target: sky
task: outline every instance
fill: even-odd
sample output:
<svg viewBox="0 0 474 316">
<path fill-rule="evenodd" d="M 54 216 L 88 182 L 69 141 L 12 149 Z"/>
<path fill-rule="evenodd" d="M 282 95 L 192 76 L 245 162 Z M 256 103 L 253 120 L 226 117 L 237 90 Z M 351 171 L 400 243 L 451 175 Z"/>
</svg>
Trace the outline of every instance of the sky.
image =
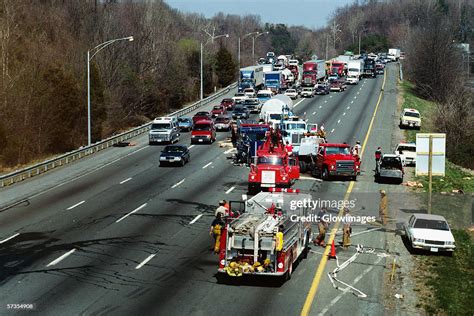
<svg viewBox="0 0 474 316">
<path fill-rule="evenodd" d="M 163 0 L 172 7 L 187 13 L 200 13 L 209 18 L 220 12 L 227 14 L 247 15 L 246 14 L 260 15 L 262 22 L 277 23 L 281 23 L 289 25 L 301 25 L 315 29 L 326 26 L 327 21 L 331 14 L 336 8 L 351 4 L 355 0 Z"/>
</svg>

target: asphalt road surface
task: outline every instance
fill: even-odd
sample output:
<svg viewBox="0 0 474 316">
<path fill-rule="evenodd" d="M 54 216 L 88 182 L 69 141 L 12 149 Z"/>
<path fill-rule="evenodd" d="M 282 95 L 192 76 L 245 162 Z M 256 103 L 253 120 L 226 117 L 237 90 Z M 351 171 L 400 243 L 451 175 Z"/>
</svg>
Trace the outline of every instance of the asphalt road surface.
<svg viewBox="0 0 474 316">
<path fill-rule="evenodd" d="M 228 133 L 218 133 L 218 141 L 212 145 L 196 145 L 191 147 L 191 162 L 183 167 L 158 167 L 158 159 L 161 146 L 149 146 L 146 134 L 136 139 L 137 146 L 109 149 L 70 165 L 4 189 L 0 190 L 0 257 L 2 268 L 0 272 L 0 314 L 18 313 L 52 315 L 150 315 L 251 315 L 299 315 L 306 303 L 310 314 L 347 315 L 371 314 L 378 315 L 383 313 L 381 302 L 382 277 L 386 261 L 384 232 L 371 225 L 354 225 L 353 244 L 361 243 L 375 252 L 360 254 L 352 264 L 338 274 L 338 278 L 367 294 L 364 298 L 334 288 L 326 274 L 337 266 L 334 260 L 327 262 L 319 279 L 315 276 L 325 249 L 313 246 L 308 258 L 299 262 L 291 279 L 282 285 L 263 279 L 243 279 L 234 284 L 218 284 L 216 279 L 217 257 L 210 251 L 211 241 L 208 232 L 218 200 L 241 200 L 247 189 L 248 167 L 232 165 Z M 330 142 L 347 142 L 364 141 L 376 107 L 384 77 L 366 79 L 342 92 L 295 101 L 295 112 L 308 118 L 309 122 L 324 124 Z M 378 189 L 393 187 L 373 183 L 373 152 L 378 145 L 390 148 L 392 121 L 396 106 L 397 65 L 391 64 L 387 70 L 384 96 L 379 104 L 365 148 L 361 175 L 352 187 L 350 198 L 358 198 L 357 207 L 361 215 L 376 215 L 378 211 Z M 314 199 L 343 199 L 351 182 L 337 181 L 320 182 L 307 175 L 293 186 L 311 194 Z M 356 253 L 355 246 L 344 252 L 338 248 L 339 263 Z M 8 304 L 33 304 L 33 310 L 9 309 Z M 190 133 L 182 133 L 180 143 L 190 145 Z M 312 285 L 318 287 L 315 296 L 307 295 Z M 21 202 L 11 207 L 5 207 L 17 201 Z"/>
</svg>

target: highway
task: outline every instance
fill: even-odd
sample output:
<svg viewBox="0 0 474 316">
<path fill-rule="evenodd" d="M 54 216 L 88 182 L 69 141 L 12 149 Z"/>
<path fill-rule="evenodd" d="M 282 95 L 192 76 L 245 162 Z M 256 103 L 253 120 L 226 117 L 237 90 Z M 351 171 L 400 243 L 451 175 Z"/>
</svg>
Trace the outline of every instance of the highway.
<svg viewBox="0 0 474 316">
<path fill-rule="evenodd" d="M 185 166 L 160 168 L 157 163 L 161 146 L 148 146 L 147 135 L 139 136 L 134 147 L 108 149 L 73 164 L 52 171 L 0 191 L 0 257 L 2 268 L 0 275 L 0 314 L 19 312 L 6 309 L 6 304 L 33 303 L 35 313 L 51 315 L 100 314 L 140 315 L 144 314 L 171 315 L 244 315 L 253 314 L 298 315 L 302 310 L 312 285 L 318 285 L 318 291 L 306 304 L 311 314 L 383 314 L 380 294 L 386 260 L 384 254 L 385 241 L 384 232 L 369 225 L 355 226 L 353 244 L 360 243 L 375 249 L 376 254 L 364 254 L 338 275 L 368 295 L 365 299 L 333 288 L 326 273 L 335 268 L 335 261 L 328 261 L 319 280 L 315 276 L 325 248 L 313 246 L 308 258 L 301 261 L 295 269 L 291 280 L 280 286 L 266 280 L 244 280 L 237 284 L 218 284 L 216 279 L 217 257 L 210 250 L 209 227 L 219 199 L 240 200 L 247 190 L 248 167 L 232 165 L 228 133 L 218 133 L 218 141 L 212 145 L 196 145 L 191 147 L 191 162 Z M 373 152 L 378 145 L 390 149 L 392 123 L 396 108 L 396 85 L 398 66 L 390 64 L 387 71 L 383 98 L 378 102 L 384 78 L 366 79 L 342 92 L 295 101 L 295 112 L 308 118 L 309 122 L 324 124 L 330 142 L 346 142 L 350 144 L 365 140 L 377 103 L 378 107 L 366 144 L 362 164 L 362 174 L 354 184 L 351 197 L 358 198 L 357 207 L 363 215 L 378 215 L 378 189 L 393 187 L 373 183 Z M 293 186 L 312 194 L 313 198 L 342 199 L 348 190 L 349 182 L 335 181 L 320 182 L 306 175 Z M 340 263 L 355 253 L 355 246 L 340 254 Z M 182 133 L 180 143 L 190 145 L 190 133 Z M 25 201 L 11 207 L 4 207 L 16 201 Z"/>
</svg>

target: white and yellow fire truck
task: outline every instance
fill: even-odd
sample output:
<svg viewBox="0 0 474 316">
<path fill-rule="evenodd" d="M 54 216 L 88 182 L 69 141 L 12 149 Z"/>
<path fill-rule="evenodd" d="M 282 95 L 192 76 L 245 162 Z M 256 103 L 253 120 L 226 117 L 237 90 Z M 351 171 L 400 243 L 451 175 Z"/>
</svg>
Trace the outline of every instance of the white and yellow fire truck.
<svg viewBox="0 0 474 316">
<path fill-rule="evenodd" d="M 234 213 L 242 212 L 237 218 L 229 219 L 222 232 L 220 242 L 219 265 L 218 272 L 229 276 L 260 275 L 290 278 L 293 271 L 293 265 L 301 257 L 305 257 L 308 251 L 308 247 L 311 237 L 311 223 L 300 218 L 307 218 L 310 211 L 308 207 L 303 207 L 302 201 L 312 199 L 310 194 L 300 194 L 298 189 L 271 188 L 269 192 L 262 192 L 243 202 L 231 202 L 230 206 Z"/>
</svg>

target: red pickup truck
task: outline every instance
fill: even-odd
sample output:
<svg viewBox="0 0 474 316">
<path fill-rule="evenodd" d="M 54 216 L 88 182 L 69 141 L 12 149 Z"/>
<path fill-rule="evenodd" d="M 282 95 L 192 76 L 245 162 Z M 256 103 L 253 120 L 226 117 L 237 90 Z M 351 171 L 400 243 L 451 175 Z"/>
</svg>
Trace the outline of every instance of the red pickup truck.
<svg viewBox="0 0 474 316">
<path fill-rule="evenodd" d="M 319 146 L 314 165 L 313 174 L 321 177 L 322 179 L 327 180 L 332 176 L 347 177 L 354 182 L 360 173 L 360 159 L 356 156 L 352 155 L 349 144 L 321 143 Z"/>
</svg>

